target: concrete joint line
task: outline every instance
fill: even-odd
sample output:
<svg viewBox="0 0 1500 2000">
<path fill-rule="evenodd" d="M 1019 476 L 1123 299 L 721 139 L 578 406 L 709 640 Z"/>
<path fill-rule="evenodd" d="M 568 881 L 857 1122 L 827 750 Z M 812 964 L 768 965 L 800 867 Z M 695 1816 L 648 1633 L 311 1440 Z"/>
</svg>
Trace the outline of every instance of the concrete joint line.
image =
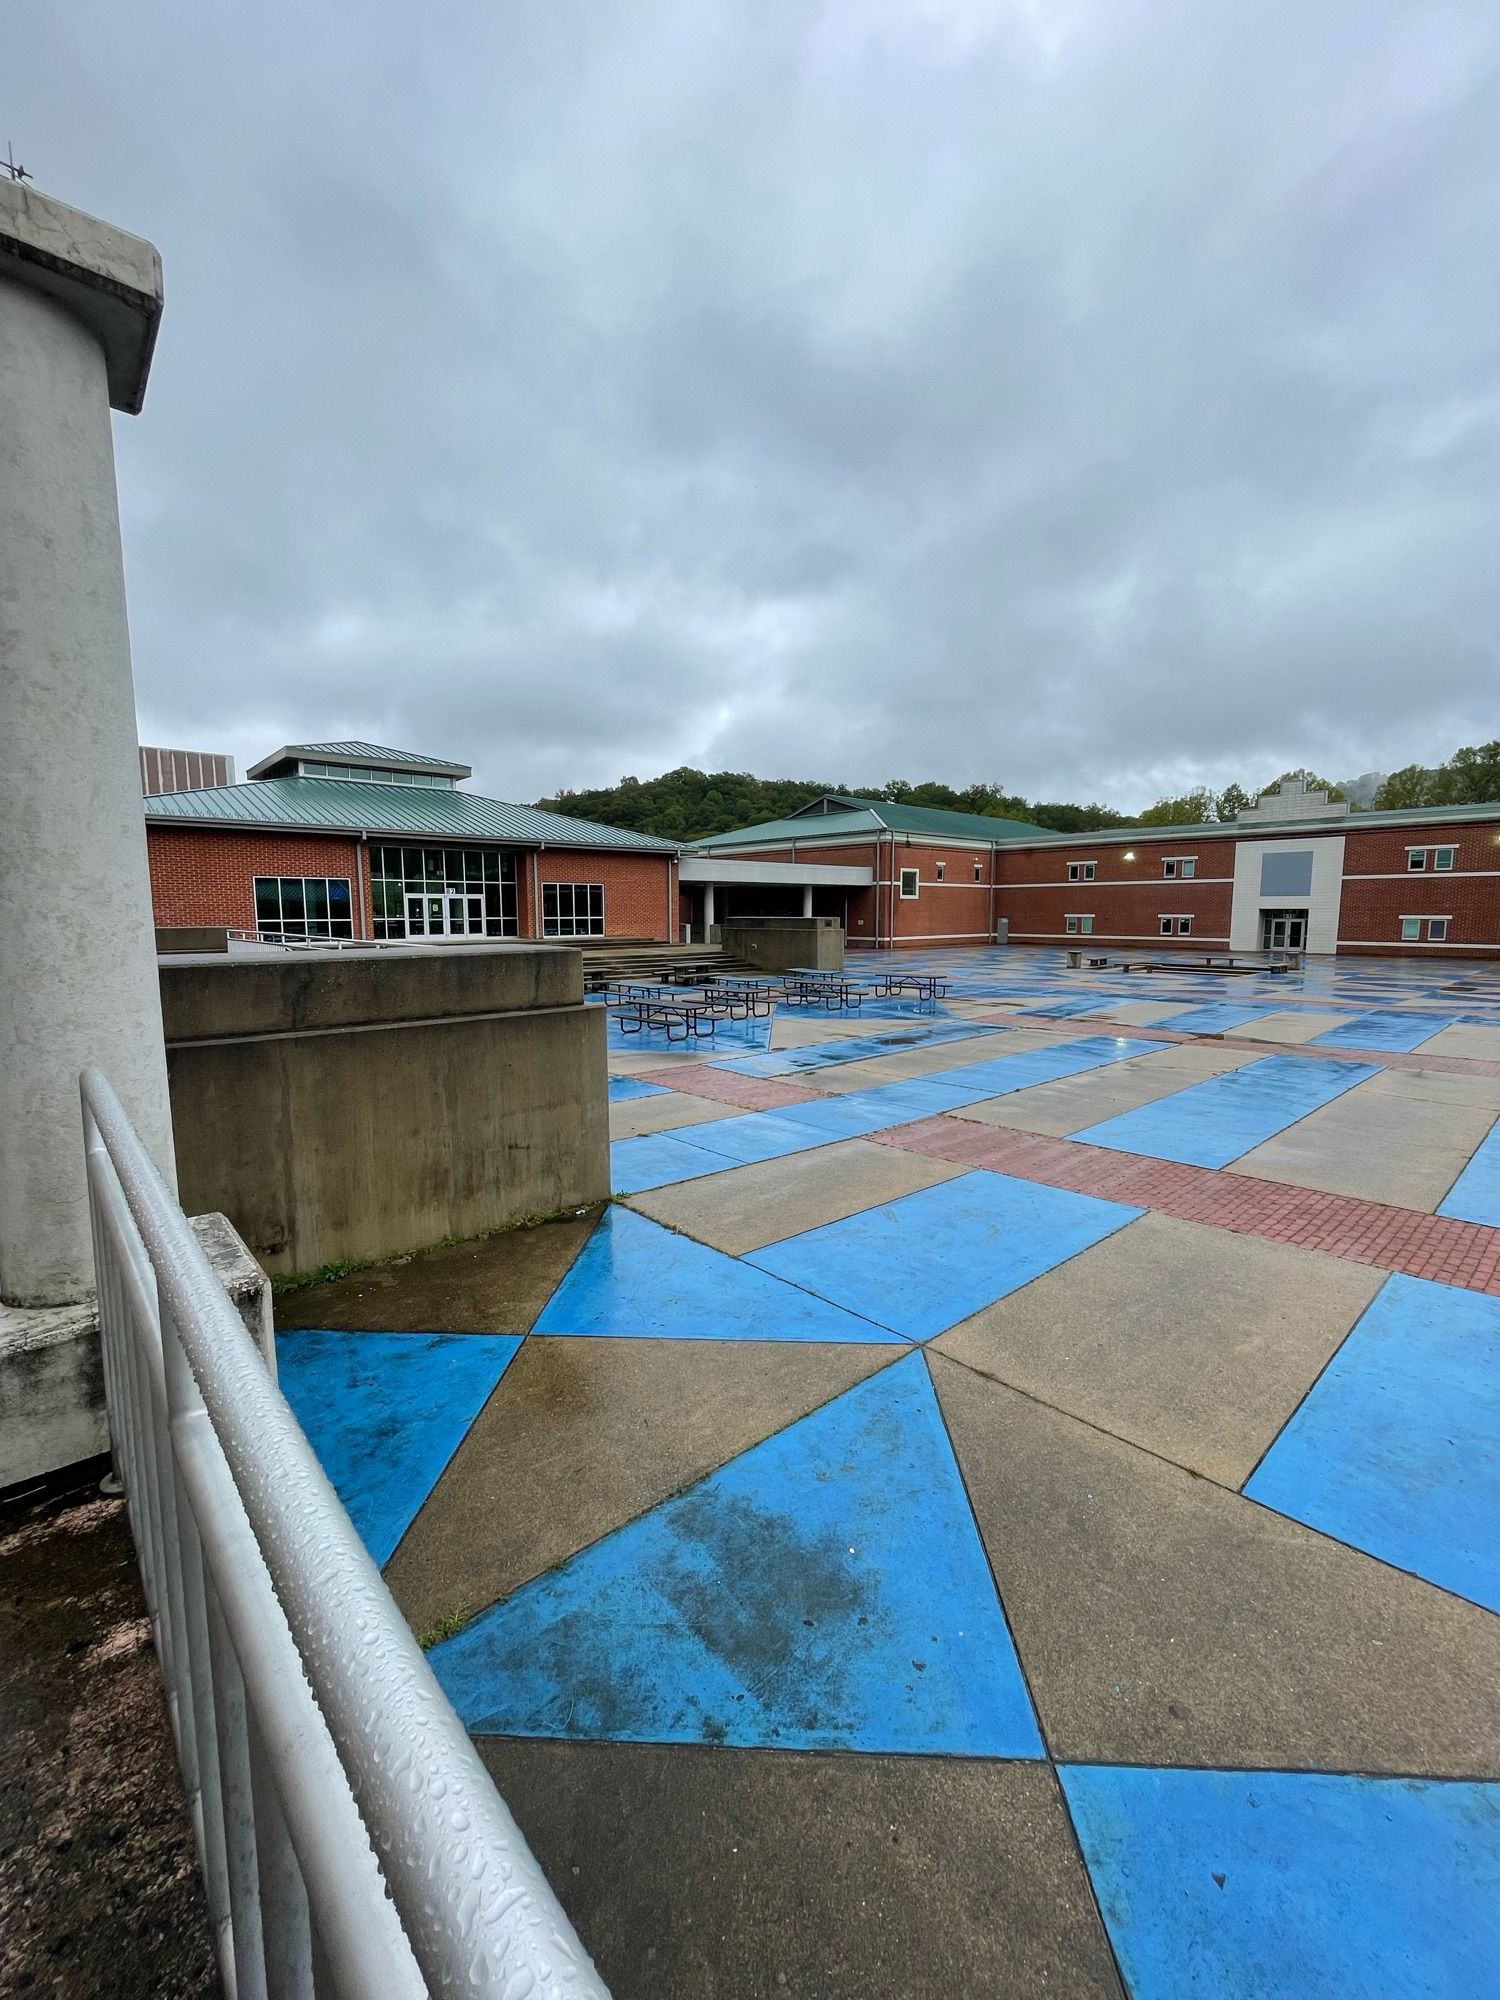
<svg viewBox="0 0 1500 2000">
<path fill-rule="evenodd" d="M 168 1052 L 201 1048 L 416 1029 L 511 1019 L 539 1019 L 582 1011 L 583 1002 L 546 1007 L 499 1010 L 415 1018 L 384 1022 L 340 1023 L 329 1026 L 253 1032 L 244 1034 L 170 1040 L 166 1045 Z"/>
</svg>

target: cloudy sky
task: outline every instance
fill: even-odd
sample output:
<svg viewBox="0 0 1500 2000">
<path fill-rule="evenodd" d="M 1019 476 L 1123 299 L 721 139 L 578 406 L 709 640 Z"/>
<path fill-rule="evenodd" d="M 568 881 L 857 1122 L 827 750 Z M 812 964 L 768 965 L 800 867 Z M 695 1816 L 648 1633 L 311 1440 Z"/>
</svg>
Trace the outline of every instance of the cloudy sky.
<svg viewBox="0 0 1500 2000">
<path fill-rule="evenodd" d="M 169 300 L 144 415 L 116 420 L 141 729 L 148 740 L 255 756 L 284 740 L 359 736 L 471 761 L 483 790 L 518 799 L 686 763 L 855 782 L 928 777 L 1136 807 L 1196 782 L 1259 781 L 1302 761 L 1339 778 L 1500 734 L 1500 13 L 1491 0 L 794 0 L 526 0 L 350 7 L 65 0 L 11 12 L 0 79 L 0 129 L 44 189 L 156 240 Z"/>
</svg>

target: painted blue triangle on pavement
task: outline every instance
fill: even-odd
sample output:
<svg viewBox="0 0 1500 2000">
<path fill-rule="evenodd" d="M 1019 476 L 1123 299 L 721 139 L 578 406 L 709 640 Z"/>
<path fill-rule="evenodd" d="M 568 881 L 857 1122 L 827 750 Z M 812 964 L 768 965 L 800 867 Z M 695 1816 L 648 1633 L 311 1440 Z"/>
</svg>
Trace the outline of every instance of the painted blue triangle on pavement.
<svg viewBox="0 0 1500 2000">
<path fill-rule="evenodd" d="M 1500 1959 L 1500 1784 L 1283 1772 L 1072 1766 L 1058 1770 L 1110 1936 L 1133 2000 L 1424 2000 L 1492 1993 Z"/>
<path fill-rule="evenodd" d="M 902 1336 L 726 1254 L 673 1231 L 629 1208 L 613 1203 L 538 1318 L 534 1330 L 537 1334 L 682 1339 L 851 1342 L 905 1345 Z"/>
<path fill-rule="evenodd" d="M 386 1563 L 521 1345 L 519 1336 L 357 1332 L 309 1330 L 282 1333 L 276 1342 L 280 1386 L 353 1523 L 377 1564 Z"/>
<path fill-rule="evenodd" d="M 492 1608 L 429 1656 L 441 1683 L 472 1732 L 543 1737 L 1035 1758 L 1044 1754 L 1036 1721 L 923 1358 L 915 1354 L 878 1373 Z"/>
</svg>

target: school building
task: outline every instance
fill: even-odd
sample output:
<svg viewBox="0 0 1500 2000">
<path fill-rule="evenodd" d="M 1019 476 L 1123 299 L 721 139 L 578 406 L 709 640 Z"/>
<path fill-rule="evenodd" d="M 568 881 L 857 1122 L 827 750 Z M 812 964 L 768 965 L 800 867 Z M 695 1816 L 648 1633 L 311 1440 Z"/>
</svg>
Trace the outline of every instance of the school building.
<svg viewBox="0 0 1500 2000">
<path fill-rule="evenodd" d="M 263 939 L 435 940 L 470 937 L 570 938 L 606 935 L 667 941 L 675 935 L 679 894 L 675 843 L 477 796 L 459 789 L 472 772 L 467 765 L 358 742 L 286 745 L 248 769 L 246 782 L 153 794 L 144 799 L 155 921 L 159 928 L 212 927 Z"/>
<path fill-rule="evenodd" d="M 1230 822 L 1063 835 L 1016 821 L 833 795 L 818 799 L 786 819 L 721 834 L 683 851 L 683 921 L 697 934 L 727 917 L 792 911 L 841 916 L 851 947 L 949 946 L 1007 939 L 1014 944 L 1066 945 L 1087 939 L 1100 949 L 1308 950 L 1315 953 L 1489 957 L 1500 955 L 1500 804 L 1359 814 L 1298 782 L 1284 784 Z M 762 878 L 766 868 L 839 870 L 847 879 L 802 889 Z"/>
</svg>

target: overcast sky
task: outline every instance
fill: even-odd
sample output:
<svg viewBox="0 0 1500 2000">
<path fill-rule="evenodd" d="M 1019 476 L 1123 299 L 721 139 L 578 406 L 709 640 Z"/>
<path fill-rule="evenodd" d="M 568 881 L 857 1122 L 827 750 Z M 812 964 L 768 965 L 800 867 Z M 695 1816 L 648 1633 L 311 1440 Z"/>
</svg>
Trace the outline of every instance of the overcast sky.
<svg viewBox="0 0 1500 2000">
<path fill-rule="evenodd" d="M 1500 735 L 1500 19 L 1494 0 L 902 0 L 646 0 L 352 7 L 62 0 L 10 11 L 0 83 L 0 130 L 43 189 L 154 239 L 165 260 L 168 305 L 144 414 L 116 421 L 138 698 L 145 740 L 254 757 L 286 740 L 358 736 L 473 762 L 477 787 L 516 800 L 689 763 L 856 783 L 923 776 L 1135 808 L 1197 782 L 1264 781 L 1294 761 L 1342 778 Z"/>
</svg>

